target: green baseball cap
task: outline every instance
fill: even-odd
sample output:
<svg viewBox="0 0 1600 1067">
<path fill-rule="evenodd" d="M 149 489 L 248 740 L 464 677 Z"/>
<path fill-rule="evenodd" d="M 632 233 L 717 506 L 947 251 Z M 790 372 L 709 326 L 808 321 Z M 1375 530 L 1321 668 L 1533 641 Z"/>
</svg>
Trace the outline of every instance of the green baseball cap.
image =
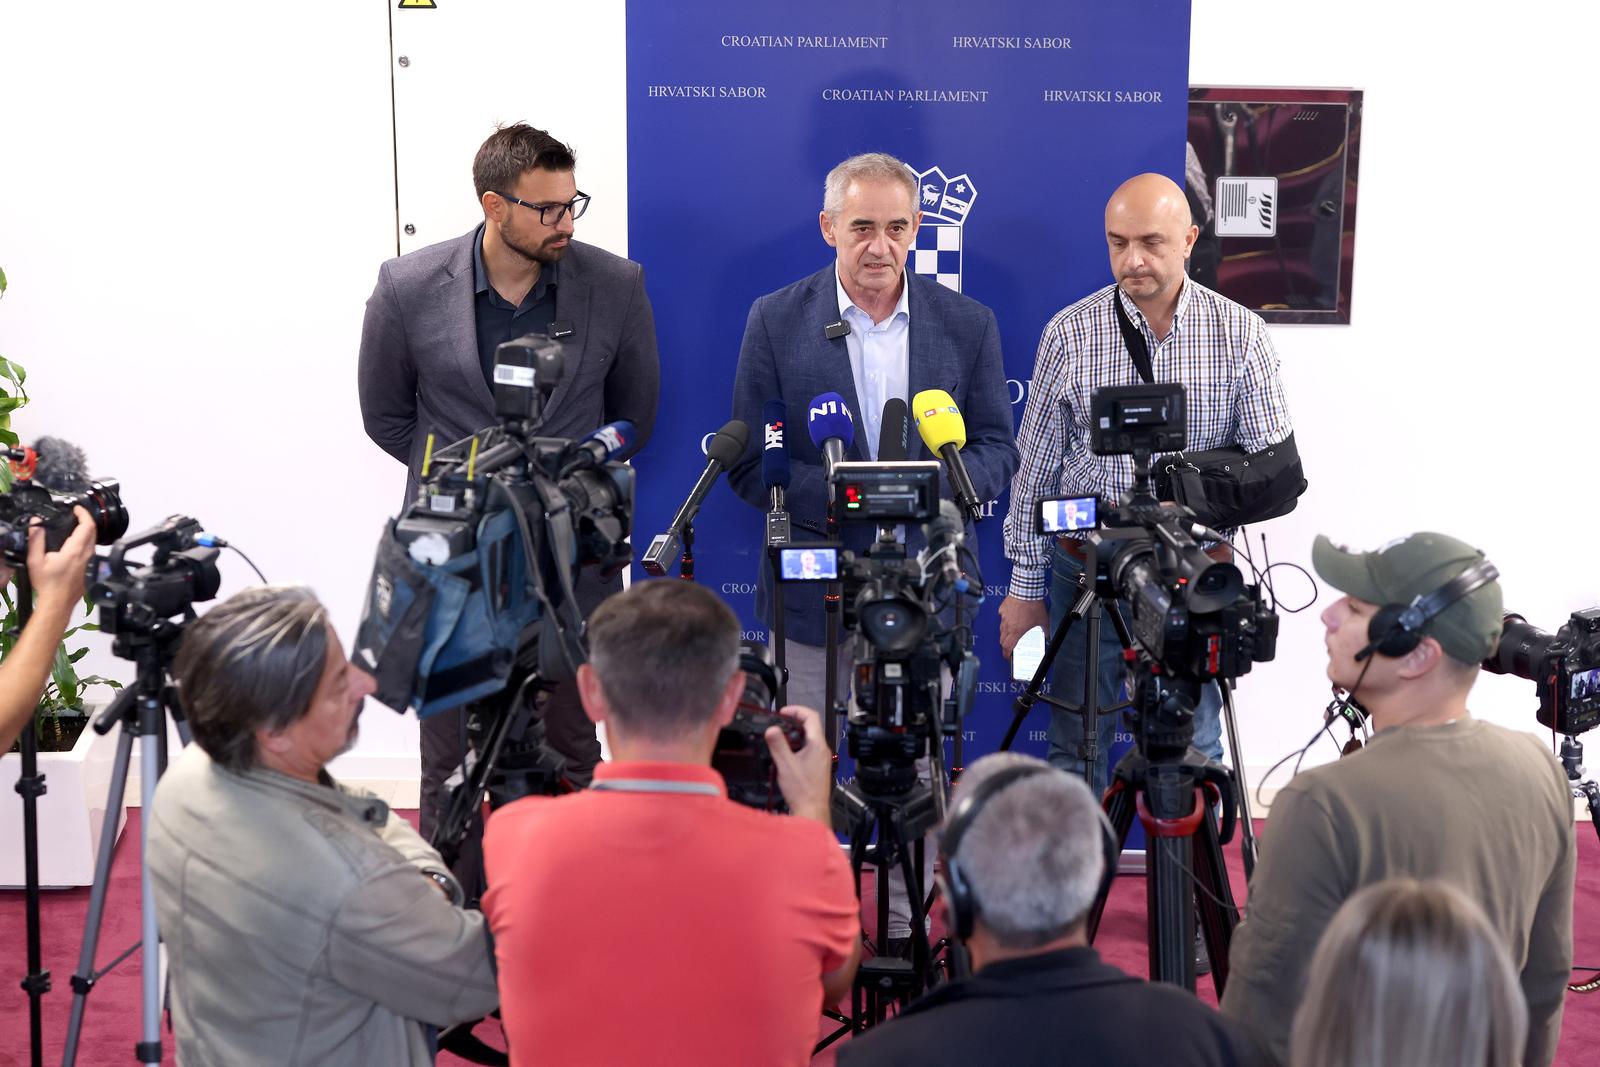
<svg viewBox="0 0 1600 1067">
<path fill-rule="evenodd" d="M 1433 532 L 1419 532 L 1389 543 L 1371 552 L 1353 552 L 1318 534 L 1313 544 L 1312 559 L 1316 572 L 1333 587 L 1360 600 L 1376 605 L 1409 604 L 1417 598 L 1434 592 L 1483 557 L 1482 552 L 1453 537 Z M 1425 625 L 1424 633 L 1436 639 L 1443 651 L 1460 662 L 1477 665 L 1497 648 L 1502 630 L 1503 608 L 1502 593 L 1497 580 L 1489 582 L 1445 607 Z"/>
</svg>

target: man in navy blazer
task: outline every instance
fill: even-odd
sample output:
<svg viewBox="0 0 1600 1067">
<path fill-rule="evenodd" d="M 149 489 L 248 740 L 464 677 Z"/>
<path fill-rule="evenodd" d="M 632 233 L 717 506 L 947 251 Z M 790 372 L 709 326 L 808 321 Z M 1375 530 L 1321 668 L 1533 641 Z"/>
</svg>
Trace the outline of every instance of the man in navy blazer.
<svg viewBox="0 0 1600 1067">
<path fill-rule="evenodd" d="M 420 463 L 431 434 L 437 449 L 496 423 L 491 383 L 496 346 L 533 332 L 563 341 L 569 368 L 542 411 L 541 436 L 576 438 L 621 418 L 634 422 L 641 448 L 653 429 L 659 392 L 659 364 L 653 316 L 638 264 L 573 239 L 574 223 L 590 200 L 575 184 L 575 157 L 570 147 L 524 123 L 496 130 L 481 146 L 473 162 L 473 179 L 485 221 L 469 233 L 383 263 L 365 314 L 357 380 L 364 425 L 373 441 L 408 468 L 405 505 L 415 499 Z M 585 785 L 600 757 L 599 743 L 571 683 L 550 692 L 541 710 L 550 746 L 567 760 L 569 779 Z M 433 829 L 442 784 L 461 761 L 465 734 L 459 709 L 430 717 L 422 722 L 421 829 L 425 836 Z M 574 595 L 584 616 L 620 586 L 620 581 L 603 582 L 590 570 L 578 576 Z M 469 898 L 478 889 L 480 827 L 474 827 L 455 867 Z"/>
<path fill-rule="evenodd" d="M 1006 487 L 1019 461 L 995 315 L 980 303 L 905 269 L 919 222 L 917 176 L 905 163 L 883 153 L 848 158 L 829 173 L 819 223 L 824 241 L 837 251 L 835 262 L 807 278 L 754 301 L 743 338 L 734 387 L 734 416 L 759 429 L 766 401 L 780 399 L 786 404 L 786 441 L 792 476 L 786 499 L 796 541 L 823 539 L 826 535 L 827 495 L 821 455 L 804 428 L 812 399 L 830 390 L 843 396 L 855 422 L 855 439 L 845 459 L 875 460 L 883 407 L 890 398 L 910 399 L 925 388 L 946 390 L 964 416 L 968 442 L 961 454 L 980 500 L 991 501 Z M 822 583 L 793 583 L 784 590 L 789 702 L 821 709 L 826 669 Z M 769 498 L 761 476 L 761 434 L 755 433 L 749 450 L 729 474 L 732 487 L 749 503 L 765 512 Z M 870 545 L 876 530 L 853 523 L 841 528 L 844 545 L 858 553 Z M 761 566 L 758 578 L 757 609 L 770 626 L 772 618 L 770 567 Z M 890 939 L 909 936 L 909 918 L 891 915 Z M 932 459 L 913 430 L 907 453 L 912 460 Z M 914 552 L 923 545 L 919 530 L 907 527 L 908 550 Z M 842 669 L 840 693 L 845 693 L 850 671 Z M 949 479 L 941 478 L 942 493 L 949 497 Z"/>
</svg>

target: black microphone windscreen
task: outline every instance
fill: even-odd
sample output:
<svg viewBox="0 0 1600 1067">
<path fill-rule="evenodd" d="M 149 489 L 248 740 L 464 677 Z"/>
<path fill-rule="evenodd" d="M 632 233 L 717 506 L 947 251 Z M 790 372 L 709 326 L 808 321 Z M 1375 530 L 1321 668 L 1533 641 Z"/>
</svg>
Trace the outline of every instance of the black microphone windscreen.
<svg viewBox="0 0 1600 1067">
<path fill-rule="evenodd" d="M 908 457 L 908 438 L 909 422 L 907 403 L 903 398 L 894 397 L 884 404 L 878 445 L 877 460 L 881 462 L 905 461 Z"/>
<path fill-rule="evenodd" d="M 726 468 L 732 466 L 742 455 L 748 443 L 750 434 L 748 426 L 742 420 L 734 419 L 724 425 L 715 435 L 707 447 L 706 453 L 708 458 L 716 461 Z"/>
<path fill-rule="evenodd" d="M 37 439 L 33 446 L 37 456 L 37 465 L 34 481 L 40 486 L 58 493 L 73 493 L 89 490 L 90 483 L 87 459 L 82 449 L 60 438 L 45 436 Z"/>
</svg>

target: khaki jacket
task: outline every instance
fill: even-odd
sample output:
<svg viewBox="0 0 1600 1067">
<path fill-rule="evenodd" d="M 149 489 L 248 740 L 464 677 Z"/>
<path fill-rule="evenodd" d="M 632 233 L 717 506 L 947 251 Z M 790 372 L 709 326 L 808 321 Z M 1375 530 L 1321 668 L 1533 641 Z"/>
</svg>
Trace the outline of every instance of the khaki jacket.
<svg viewBox="0 0 1600 1067">
<path fill-rule="evenodd" d="M 498 1003 L 483 915 L 452 904 L 425 870 L 447 874 L 439 855 L 379 799 L 331 781 L 317 786 L 258 768 L 239 775 L 219 768 L 197 745 L 189 745 L 160 781 L 149 818 L 147 851 L 160 927 L 170 960 L 170 1001 L 179 1063 L 187 1067 L 247 1067 L 258 1064 L 334 1067 L 425 1067 L 432 1062 L 423 1024 L 442 1026 L 482 1016 Z"/>
</svg>

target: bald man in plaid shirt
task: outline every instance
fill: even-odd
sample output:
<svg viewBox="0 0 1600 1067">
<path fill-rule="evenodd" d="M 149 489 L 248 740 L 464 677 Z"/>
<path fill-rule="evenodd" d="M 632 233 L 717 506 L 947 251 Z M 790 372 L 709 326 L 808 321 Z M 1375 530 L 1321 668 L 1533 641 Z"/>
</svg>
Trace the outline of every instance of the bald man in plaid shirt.
<svg viewBox="0 0 1600 1067">
<path fill-rule="evenodd" d="M 1117 281 L 1057 313 L 1043 330 L 1024 418 L 1017 436 L 1022 465 L 1013 480 L 1004 531 L 1006 554 L 1013 564 L 1008 597 L 1000 605 L 1002 649 L 1008 658 L 1018 639 L 1033 626 L 1056 628 L 1070 609 L 1087 552 L 1081 535 L 1050 536 L 1037 533 L 1037 501 L 1054 495 L 1098 495 L 1112 505 L 1133 485 L 1133 464 L 1130 456 L 1097 456 L 1090 450 L 1090 398 L 1097 388 L 1142 382 L 1118 324 L 1113 300 L 1119 300 L 1135 328 L 1145 336 L 1155 382 L 1183 382 L 1187 391 L 1189 452 L 1236 445 L 1253 452 L 1284 440 L 1292 430 L 1278 371 L 1278 360 L 1261 317 L 1186 277 L 1185 266 L 1198 234 L 1182 189 L 1163 175 L 1143 174 L 1122 184 L 1106 208 L 1106 232 L 1112 270 Z M 1054 708 L 1049 729 L 1049 762 L 1084 778 L 1099 792 L 1107 786 L 1107 755 L 1120 716 L 1101 715 L 1097 756 L 1091 769 L 1080 756 L 1082 719 Z M 1068 701 L 1082 700 L 1085 653 L 1082 635 L 1070 632 L 1053 666 L 1052 691 Z M 1124 671 L 1116 628 L 1104 625 L 1098 651 L 1100 708 L 1117 704 Z M 1204 687 L 1197 711 L 1194 746 L 1212 758 L 1221 758 L 1220 691 L 1214 682 Z"/>
</svg>

